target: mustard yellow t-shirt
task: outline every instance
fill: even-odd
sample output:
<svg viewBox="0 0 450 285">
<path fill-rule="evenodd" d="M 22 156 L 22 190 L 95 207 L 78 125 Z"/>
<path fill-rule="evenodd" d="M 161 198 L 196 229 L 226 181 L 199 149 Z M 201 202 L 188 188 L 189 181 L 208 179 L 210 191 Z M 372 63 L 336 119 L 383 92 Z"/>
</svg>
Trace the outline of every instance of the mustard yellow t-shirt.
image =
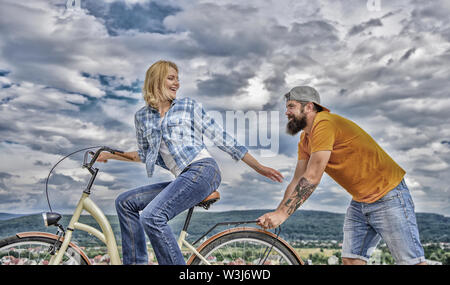
<svg viewBox="0 0 450 285">
<path fill-rule="evenodd" d="M 405 172 L 375 141 L 372 137 L 352 121 L 330 112 L 323 111 L 316 114 L 310 134 L 302 132 L 298 148 L 298 160 L 308 160 L 312 152 L 327 150 L 331 150 L 331 155 L 329 161 L 326 167 L 325 172 L 346 190 L 350 193 L 355 201 L 370 203 L 374 202 L 383 196 L 398 185 L 404 177 Z"/>
</svg>

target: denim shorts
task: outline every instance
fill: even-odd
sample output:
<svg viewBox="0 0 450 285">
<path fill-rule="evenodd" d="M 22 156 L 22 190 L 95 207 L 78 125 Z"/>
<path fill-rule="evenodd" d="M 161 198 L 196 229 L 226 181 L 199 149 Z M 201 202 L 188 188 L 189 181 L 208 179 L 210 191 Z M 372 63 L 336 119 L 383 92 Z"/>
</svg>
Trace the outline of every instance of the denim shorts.
<svg viewBox="0 0 450 285">
<path fill-rule="evenodd" d="M 352 200 L 346 214 L 343 228 L 344 238 L 342 252 L 342 257 L 349 258 L 355 258 L 363 260 L 367 262 L 380 240 L 384 240 L 397 264 L 416 264 L 425 261 L 423 248 L 420 242 L 413 201 L 406 183 L 402 180 L 400 184 L 380 199 L 372 203 L 357 202 Z"/>
</svg>

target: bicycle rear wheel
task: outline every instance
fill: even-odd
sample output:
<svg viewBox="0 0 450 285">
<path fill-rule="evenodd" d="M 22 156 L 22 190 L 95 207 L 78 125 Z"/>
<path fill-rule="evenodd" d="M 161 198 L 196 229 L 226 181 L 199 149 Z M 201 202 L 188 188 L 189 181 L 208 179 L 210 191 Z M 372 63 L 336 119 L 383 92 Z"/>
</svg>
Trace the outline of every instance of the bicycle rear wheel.
<svg viewBox="0 0 450 285">
<path fill-rule="evenodd" d="M 47 265 L 52 256 L 49 249 L 57 243 L 57 237 L 51 234 L 41 233 L 42 234 L 30 235 L 20 235 L 20 234 L 0 240 L 0 265 Z M 70 244 L 63 257 L 61 264 L 64 265 L 87 265 L 90 263 L 88 257 L 72 244 Z"/>
<path fill-rule="evenodd" d="M 302 265 L 303 261 L 299 258 L 294 249 L 289 246 L 285 241 L 277 237 L 271 233 L 254 228 L 237 228 L 231 230 L 225 231 L 214 236 L 201 245 L 198 250 L 202 256 L 206 258 L 212 265 Z M 187 264 L 200 265 L 204 264 L 202 260 L 194 254 L 189 260 Z"/>
</svg>

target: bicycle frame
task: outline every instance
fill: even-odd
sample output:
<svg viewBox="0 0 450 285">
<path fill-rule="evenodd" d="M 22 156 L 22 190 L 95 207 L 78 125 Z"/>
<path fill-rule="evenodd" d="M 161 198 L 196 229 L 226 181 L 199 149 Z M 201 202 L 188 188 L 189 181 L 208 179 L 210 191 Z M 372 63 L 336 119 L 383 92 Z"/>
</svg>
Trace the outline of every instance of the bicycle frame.
<svg viewBox="0 0 450 285">
<path fill-rule="evenodd" d="M 197 244 L 200 241 L 205 237 L 218 226 L 227 225 L 239 225 L 252 223 L 256 223 L 258 221 L 250 221 L 228 222 L 218 223 L 212 227 L 205 233 L 199 238 L 191 244 L 185 239 L 187 235 L 187 230 L 195 207 L 191 207 L 188 211 L 182 231 L 180 233 L 178 241 L 178 245 L 181 250 L 183 245 L 187 247 L 193 254 L 188 261 L 188 265 L 192 261 L 195 255 L 205 263 L 203 264 L 210 265 L 210 264 L 203 255 L 201 255 L 199 251 L 204 248 L 202 246 L 208 242 L 206 242 L 200 245 L 197 250 L 193 245 Z M 219 233 L 221 235 L 230 231 L 229 230 Z M 237 228 L 235 229 L 239 230 L 242 228 Z M 278 238 L 278 236 L 275 237 Z"/>
<path fill-rule="evenodd" d="M 60 263 L 65 252 L 71 240 L 73 231 L 76 229 L 85 231 L 100 239 L 102 242 L 106 244 L 108 253 L 109 254 L 112 265 L 120 265 L 121 261 L 112 227 L 104 214 L 101 210 L 89 197 L 88 193 L 83 192 L 82 196 L 78 203 L 76 208 L 67 228 L 66 234 L 64 236 L 64 240 L 61 246 L 57 252 L 50 260 L 49 264 L 53 265 Z M 98 223 L 102 231 L 101 232 L 93 227 L 79 222 L 78 221 L 83 210 L 86 210 Z"/>
<path fill-rule="evenodd" d="M 122 264 L 118 251 L 117 245 L 111 225 L 102 211 L 89 197 L 88 193 L 83 192 L 82 196 L 78 203 L 73 215 L 70 221 L 61 246 L 55 255 L 52 256 L 49 263 L 51 265 L 59 264 L 71 241 L 73 230 L 82 230 L 93 235 L 102 241 L 107 247 L 107 249 L 112 265 L 118 265 Z M 188 212 L 183 229 L 180 233 L 178 240 L 178 245 L 181 250 L 184 246 L 193 254 L 188 260 L 192 260 L 194 255 L 201 259 L 206 265 L 211 265 L 204 256 L 192 245 L 197 243 L 217 226 L 238 224 L 255 223 L 255 221 L 229 222 L 219 223 L 214 226 L 192 244 L 186 241 L 187 231 L 194 208 L 193 206 Z M 94 218 L 101 228 L 102 232 L 91 226 L 78 222 L 79 219 L 84 209 Z"/>
<path fill-rule="evenodd" d="M 49 262 L 50 265 L 55 265 L 60 263 L 71 241 L 73 230 L 81 230 L 90 233 L 102 241 L 107 247 L 107 251 L 110 257 L 111 265 L 118 265 L 122 264 L 119 254 L 115 237 L 111 225 L 102 211 L 89 197 L 88 193 L 83 192 L 68 226 L 61 246 L 54 256 L 53 255 Z M 197 248 L 194 247 L 200 240 L 217 227 L 223 225 L 234 225 L 254 223 L 257 221 L 251 221 L 229 222 L 218 223 L 212 227 L 192 244 L 186 240 L 188 226 L 195 207 L 191 207 L 188 211 L 183 229 L 181 231 L 178 240 L 178 245 L 181 251 L 184 245 L 192 254 L 188 260 L 187 265 L 197 256 L 206 266 L 211 264 L 200 252 L 207 243 L 217 237 L 230 232 L 243 229 L 263 232 L 283 242 L 286 246 L 291 247 L 284 240 L 278 239 L 278 235 L 265 231 L 254 228 L 236 228 L 223 231 L 215 235 L 203 243 Z M 91 226 L 78 222 L 78 221 L 84 209 L 96 220 L 102 231 L 100 231 Z"/>
<path fill-rule="evenodd" d="M 83 193 L 81 198 L 78 203 L 76 208 L 67 228 L 63 243 L 55 255 L 52 256 L 49 263 L 51 265 L 59 264 L 61 261 L 66 250 L 71 241 L 73 230 L 82 230 L 93 235 L 106 244 L 108 253 L 110 255 L 111 265 L 118 265 L 122 264 L 119 255 L 116 240 L 110 224 L 106 217 L 100 208 L 89 198 L 89 194 Z M 189 225 L 193 210 L 193 207 L 188 213 L 183 230 L 180 233 L 178 240 L 178 244 L 180 249 L 184 246 L 201 259 L 205 264 L 210 265 L 210 264 L 196 249 L 196 248 L 185 239 L 187 235 L 187 226 Z M 96 222 L 101 226 L 102 232 L 91 226 L 78 222 L 79 219 L 84 209 L 96 220 Z"/>
<path fill-rule="evenodd" d="M 190 251 L 201 259 L 206 265 L 210 265 L 210 264 L 205 258 L 205 257 L 200 254 L 193 245 L 188 242 L 185 238 L 187 234 L 187 232 L 183 230 L 180 233 L 179 239 L 178 240 L 178 244 L 181 250 L 183 245 L 187 247 Z"/>
</svg>

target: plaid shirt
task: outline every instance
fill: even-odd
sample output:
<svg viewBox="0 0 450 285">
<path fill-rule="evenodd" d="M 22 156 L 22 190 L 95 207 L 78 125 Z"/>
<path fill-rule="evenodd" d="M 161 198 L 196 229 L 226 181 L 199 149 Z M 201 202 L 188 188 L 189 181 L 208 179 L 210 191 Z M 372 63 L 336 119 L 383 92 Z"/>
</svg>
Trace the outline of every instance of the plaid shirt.
<svg viewBox="0 0 450 285">
<path fill-rule="evenodd" d="M 161 139 L 167 144 L 169 151 L 176 163 L 177 167 L 184 170 L 196 156 L 206 146 L 203 140 L 203 135 L 205 135 L 220 149 L 231 155 L 233 159 L 240 160 L 248 151 L 246 147 L 239 144 L 236 140 L 223 130 L 221 126 L 205 112 L 201 104 L 190 98 L 174 99 L 170 108 L 166 113 L 160 124 L 161 117 L 158 110 L 146 105 L 136 112 L 135 117 L 135 124 L 139 158 L 146 164 L 147 175 L 150 177 L 153 175 L 155 163 L 156 164 L 168 170 L 159 152 Z"/>
</svg>

